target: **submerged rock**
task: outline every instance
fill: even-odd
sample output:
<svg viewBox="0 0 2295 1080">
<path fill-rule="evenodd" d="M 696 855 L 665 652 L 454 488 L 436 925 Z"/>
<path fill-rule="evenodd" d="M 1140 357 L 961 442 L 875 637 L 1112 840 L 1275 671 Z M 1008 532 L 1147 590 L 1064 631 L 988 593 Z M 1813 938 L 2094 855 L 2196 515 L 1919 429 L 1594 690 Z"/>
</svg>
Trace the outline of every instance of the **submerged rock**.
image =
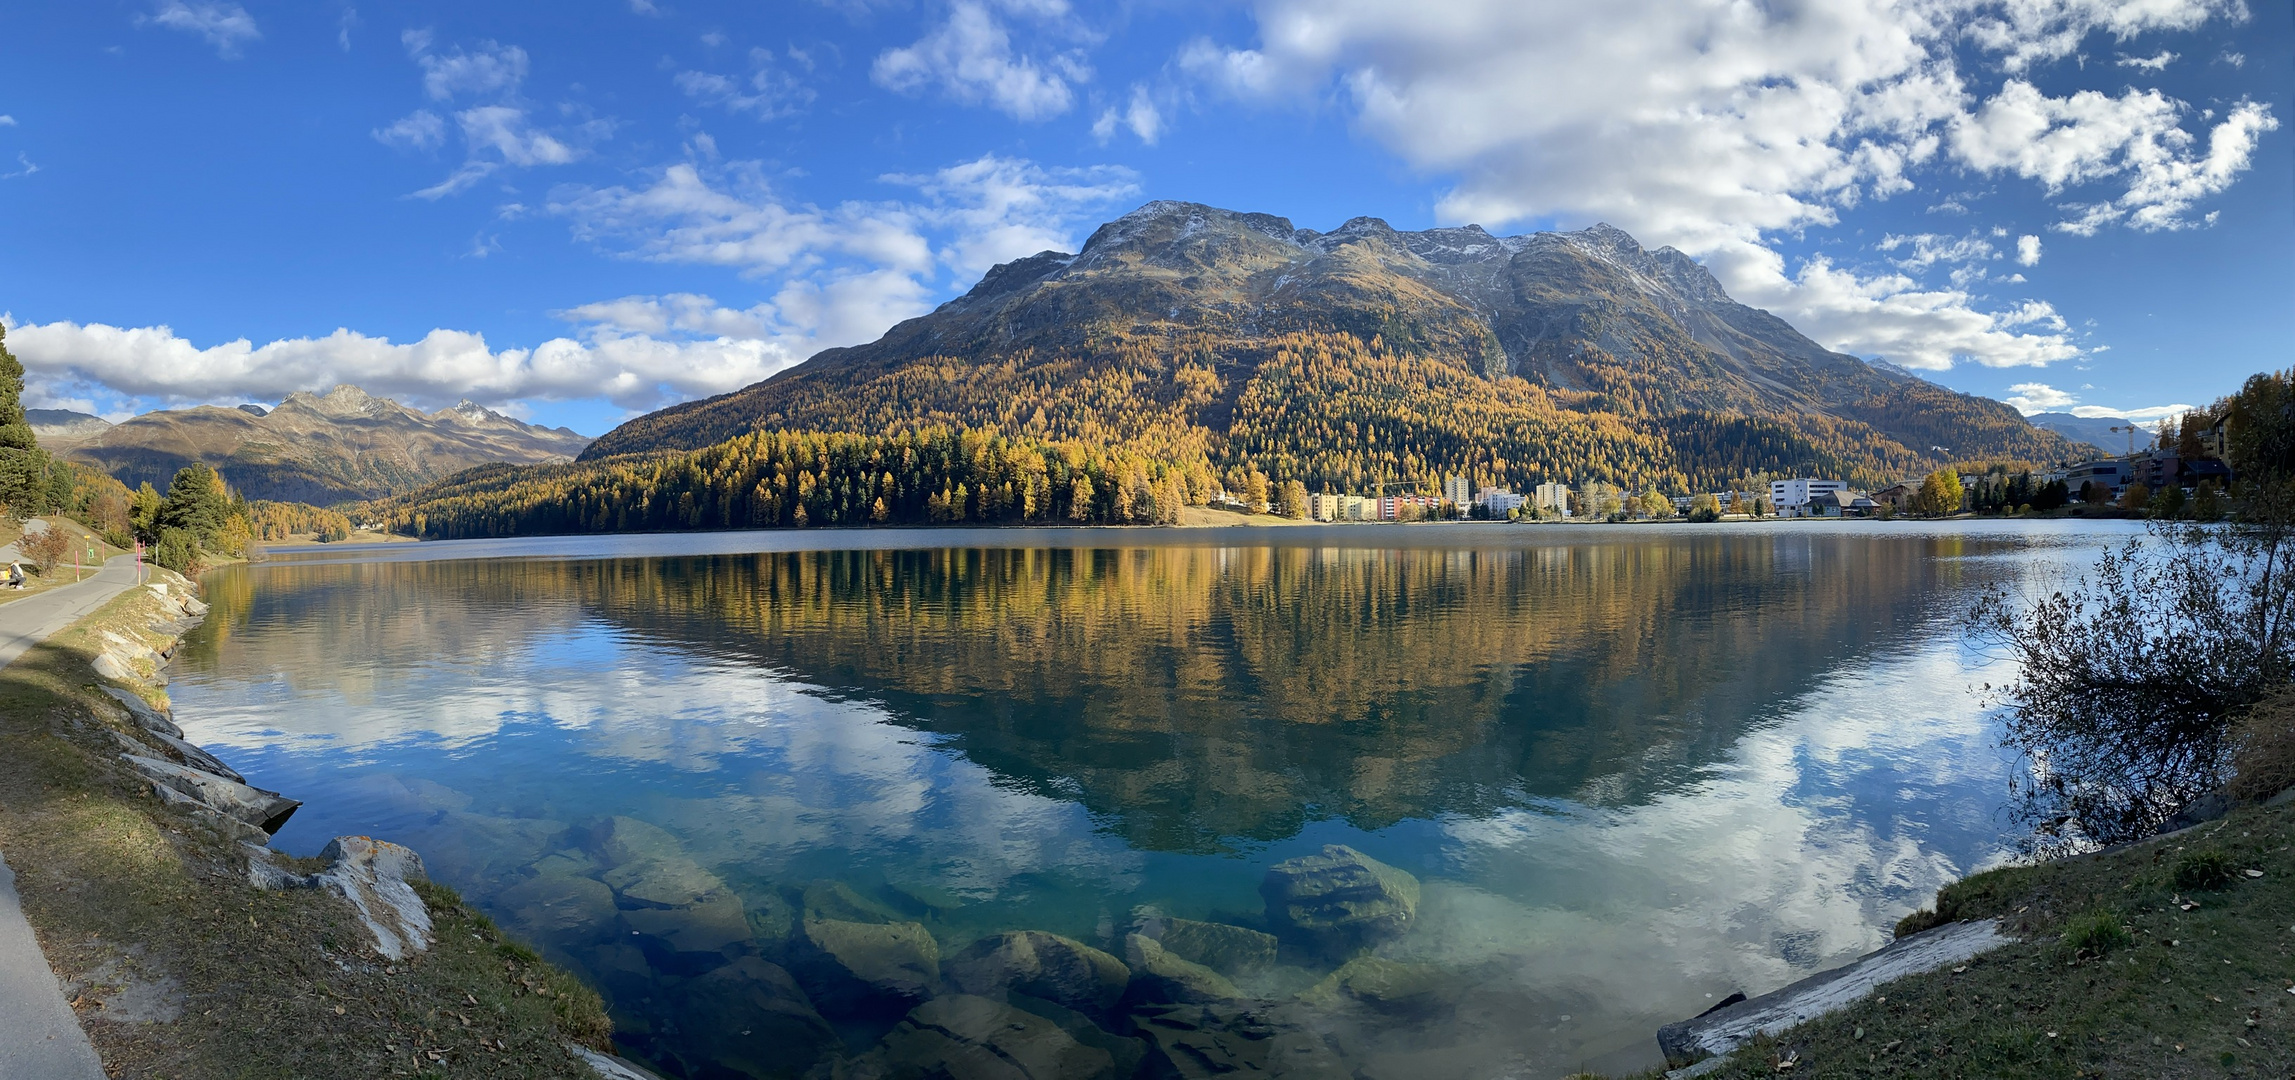
<svg viewBox="0 0 2295 1080">
<path fill-rule="evenodd" d="M 404 846 L 360 835 L 334 838 L 320 854 L 330 865 L 312 878 L 312 884 L 335 892 L 349 901 L 376 940 L 376 952 L 394 962 L 428 948 L 433 926 L 426 906 L 410 885 L 427 879 L 421 857 Z"/>
<path fill-rule="evenodd" d="M 674 908 L 650 908 L 622 911 L 622 918 L 636 935 L 641 948 L 668 954 L 694 954 L 697 958 L 684 962 L 715 965 L 702 958 L 723 956 L 752 941 L 752 933 L 741 901 L 729 894 L 721 894 L 703 902 Z"/>
<path fill-rule="evenodd" d="M 1084 1012 L 1105 1012 L 1121 1001 L 1131 977 L 1127 966 L 1110 954 L 1071 939 L 1040 931 L 1014 931 L 979 940 L 946 963 L 945 972 L 950 982 L 968 994 L 1000 999 L 1015 992 L 1050 1001 L 1063 1007 Z"/>
<path fill-rule="evenodd" d="M 585 845 L 608 868 L 600 878 L 625 900 L 654 907 L 674 907 L 696 904 L 726 892 L 723 881 L 690 858 L 677 838 L 656 826 L 625 816 L 616 816 L 588 825 L 583 831 Z"/>
<path fill-rule="evenodd" d="M 890 923 L 907 921 L 906 917 L 884 904 L 861 895 L 841 881 L 816 881 L 806 886 L 802 895 L 803 918 L 863 923 Z"/>
<path fill-rule="evenodd" d="M 1228 979 L 1207 967 L 1189 961 L 1169 952 L 1158 941 L 1133 932 L 1125 938 L 1126 959 L 1130 966 L 1129 998 L 1137 1002 L 1161 1004 L 1203 1003 L 1242 998 L 1242 994 Z"/>
<path fill-rule="evenodd" d="M 1327 955 L 1343 956 L 1401 935 L 1410 925 L 1421 895 L 1416 877 L 1343 845 L 1327 845 L 1320 854 L 1287 860 L 1270 868 L 1260 886 L 1270 924 L 1282 934 Z"/>
<path fill-rule="evenodd" d="M 1278 939 L 1272 935 L 1234 925 L 1149 915 L 1139 921 L 1138 933 L 1155 940 L 1172 954 L 1230 976 L 1261 970 L 1273 965 L 1277 960 Z"/>
<path fill-rule="evenodd" d="M 612 929 L 617 914 L 610 889 L 602 883 L 586 877 L 548 874 L 516 884 L 496 895 L 492 906 L 509 914 L 505 920 L 523 932 L 558 946 L 595 939 Z"/>
<path fill-rule="evenodd" d="M 936 992 L 940 981 L 939 944 L 925 927 L 917 923 L 867 923 L 807 918 L 797 940 L 799 972 L 820 1003 L 833 1012 L 902 1012 Z"/>
<path fill-rule="evenodd" d="M 1240 1075 L 1286 1078 L 1290 1080 L 1352 1080 L 1353 1072 L 1322 1038 L 1268 1010 L 1248 1008 L 1238 1003 L 1162 1006 L 1134 1012 L 1135 1024 L 1150 1044 L 1152 1075 L 1191 1080 Z"/>
<path fill-rule="evenodd" d="M 1116 1062 L 1107 1051 L 1082 1044 L 1053 1021 L 999 1002 L 972 995 L 954 995 L 929 1001 L 913 1010 L 875 1049 L 854 1063 L 846 1074 L 853 1080 L 1116 1080 Z"/>
<path fill-rule="evenodd" d="M 1449 995 L 1463 988 L 1443 970 L 1431 965 L 1401 963 L 1370 956 L 1356 957 L 1300 995 L 1301 1001 L 1326 1008 L 1352 1000 L 1382 1013 L 1399 1016 L 1422 1016 L 1437 1013 L 1453 1003 Z"/>
<path fill-rule="evenodd" d="M 682 989 L 676 1012 L 679 1050 L 699 1064 L 705 1062 L 755 1077 L 792 1077 L 801 1075 L 817 1061 L 838 1048 L 837 1037 L 790 973 L 773 964 L 753 957 L 740 959 L 698 977 Z M 700 1075 L 702 1070 L 688 1069 L 688 1075 Z"/>
</svg>

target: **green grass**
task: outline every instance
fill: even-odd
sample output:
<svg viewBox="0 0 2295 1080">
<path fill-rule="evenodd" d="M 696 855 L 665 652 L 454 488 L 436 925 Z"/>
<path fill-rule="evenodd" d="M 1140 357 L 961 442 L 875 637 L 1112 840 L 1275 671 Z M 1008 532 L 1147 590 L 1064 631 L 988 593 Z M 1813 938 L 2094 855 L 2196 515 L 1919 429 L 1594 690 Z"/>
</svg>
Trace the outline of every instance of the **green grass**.
<svg viewBox="0 0 2295 1080">
<path fill-rule="evenodd" d="M 568 1040 L 605 1048 L 610 1026 L 598 996 L 502 934 L 443 887 L 425 887 L 439 937 L 435 948 L 402 964 L 386 964 L 364 951 L 371 943 L 341 900 L 317 891 L 263 892 L 249 886 L 234 841 L 160 806 L 143 784 L 117 764 L 113 732 L 133 731 L 122 710 L 98 693 L 89 663 L 99 629 L 142 634 L 157 600 L 135 589 L 0 672 L 0 848 L 15 871 L 26 913 L 59 975 L 70 981 L 109 971 L 111 986 L 89 985 L 75 1006 L 93 1018 L 110 988 L 124 981 L 175 980 L 182 988 L 182 1013 L 173 1023 L 85 1023 L 111 1075 L 177 1078 L 356 1078 L 398 1076 L 572 1077 L 588 1073 L 563 1047 Z"/>
<path fill-rule="evenodd" d="M 1898 981 L 1858 1005 L 1742 1048 L 1714 1076 L 2078 1078 L 2288 1077 L 2295 1067 L 2295 807 L 2247 809 L 2183 834 L 2105 854 L 1981 873 L 1942 889 L 1935 909 L 1906 919 L 1907 931 L 1953 919 L 2002 918 L 2017 942 L 1958 967 Z"/>
</svg>

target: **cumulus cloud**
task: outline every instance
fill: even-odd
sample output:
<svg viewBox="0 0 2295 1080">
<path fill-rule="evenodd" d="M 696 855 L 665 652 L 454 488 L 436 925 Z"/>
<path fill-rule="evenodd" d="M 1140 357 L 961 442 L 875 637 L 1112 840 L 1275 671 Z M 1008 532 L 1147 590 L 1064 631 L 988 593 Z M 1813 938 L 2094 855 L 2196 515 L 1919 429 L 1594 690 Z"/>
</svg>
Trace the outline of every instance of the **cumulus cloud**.
<svg viewBox="0 0 2295 1080">
<path fill-rule="evenodd" d="M 2154 72 L 2161 71 L 2178 59 L 2178 54 L 2171 51 L 2163 50 L 2152 56 L 2146 57 L 2122 56 L 2117 62 L 2118 66 L 2133 68 Z"/>
<path fill-rule="evenodd" d="M 4 114 L 0 114 L 0 127 L 16 127 L 18 123 L 12 115 Z"/>
<path fill-rule="evenodd" d="M 872 340 L 898 320 L 923 313 L 949 285 L 965 285 L 993 264 L 1052 248 L 1074 248 L 1079 227 L 1138 188 L 1130 172 L 1114 168 L 1058 169 L 990 155 L 928 173 L 884 177 L 889 189 L 909 197 L 819 206 L 783 199 L 753 162 L 706 170 L 690 163 L 666 167 L 640 187 L 562 187 L 552 193 L 544 212 L 567 219 L 576 236 L 615 254 L 654 261 L 728 266 L 761 283 L 770 299 L 739 308 L 700 294 L 635 295 L 581 304 L 554 313 L 570 332 L 530 348 L 494 348 L 479 334 L 442 328 L 406 344 L 345 329 L 320 337 L 201 345 L 164 326 L 134 328 L 63 321 L 9 326 L 8 344 L 34 375 L 41 400 L 96 396 L 95 390 L 168 404 L 276 398 L 344 381 L 415 403 L 443 404 L 467 397 L 485 404 L 602 397 L 634 410 L 727 391 L 759 381 L 823 348 Z"/>
<path fill-rule="evenodd" d="M 2017 261 L 2020 265 L 2028 267 L 2036 265 L 2042 258 L 2042 243 L 2039 236 L 2026 234 L 2017 238 Z"/>
<path fill-rule="evenodd" d="M 340 328 L 324 337 L 285 339 L 258 345 L 243 339 L 201 347 L 165 326 L 132 328 L 62 321 L 9 327 L 9 345 L 47 392 L 69 395 L 93 385 L 129 397 L 169 404 L 278 399 L 292 392 L 351 382 L 376 393 L 434 407 L 465 398 L 499 406 L 515 400 L 605 397 L 628 409 L 650 408 L 682 398 L 721 393 L 761 379 L 796 359 L 771 341 L 732 338 L 696 339 L 613 333 L 554 338 L 531 349 L 493 348 L 477 333 L 440 329 L 405 344 Z"/>
<path fill-rule="evenodd" d="M 137 20 L 197 35 L 217 50 L 219 57 L 233 59 L 240 55 L 240 45 L 260 39 L 262 35 L 254 19 L 240 4 L 233 2 L 202 2 L 198 0 L 161 0 L 149 15 Z"/>
<path fill-rule="evenodd" d="M 875 59 L 871 74 L 875 84 L 899 92 L 915 92 L 933 86 L 963 104 L 985 104 L 1024 121 L 1043 120 L 1069 111 L 1075 98 L 1072 84 L 1089 81 L 1093 73 L 1076 51 L 1057 51 L 1040 59 L 1016 53 L 1004 15 L 1015 15 L 1036 20 L 1067 36 L 1081 35 L 1065 0 L 954 0 L 946 20 L 911 45 L 886 50 Z"/>
<path fill-rule="evenodd" d="M 1947 292 L 1887 272 L 1869 279 L 1822 260 L 1788 273 L 1769 245 L 1775 237 L 1836 224 L 1844 210 L 1911 190 L 1924 176 L 1954 167 L 2035 179 L 2066 207 L 2066 228 L 2190 225 L 2196 205 L 2250 167 L 2255 137 L 2277 123 L 2265 106 L 2242 102 L 2212 130 L 2204 152 L 2182 128 L 2188 108 L 2154 91 L 2046 97 L 2020 73 L 2072 54 L 2093 34 L 2118 39 L 2246 17 L 2237 0 L 1943 0 L 1915 5 L 1868 0 L 1826 5 L 1682 4 L 1664 0 L 1622 0 L 1592 7 L 1553 0 L 1467 0 L 1435 7 L 1406 0 L 1256 0 L 1257 41 L 1246 48 L 1199 39 L 1180 50 L 1177 67 L 1210 90 L 1266 101 L 1342 102 L 1365 133 L 1420 169 L 1457 177 L 1437 208 L 1443 219 L 1497 227 L 1521 220 L 1612 221 L 1652 244 L 1671 244 L 1705 260 L 1733 293 L 1804 325 L 1829 327 L 1827 344 L 1929 339 L 1953 344 L 1890 360 L 1937 367 L 1954 356 L 1989 364 L 2025 364 L 2079 354 L 2063 334 L 2018 329 L 2018 314 L 1988 311 L 1966 275 Z"/>
<path fill-rule="evenodd" d="M 2210 131 L 2205 154 L 2195 154 L 2196 137 L 2181 127 L 2187 107 L 2156 90 L 2129 89 L 2118 97 L 2083 90 L 2062 98 L 2047 97 L 2029 83 L 2011 79 L 1998 95 L 1953 123 L 1951 144 L 1957 158 L 1981 172 L 2006 172 L 2041 183 L 2051 195 L 2068 187 L 2107 178 L 2126 178 L 2126 192 L 2117 198 L 2072 207 L 2077 213 L 2055 227 L 2084 236 L 2118 220 L 2144 230 L 2187 228 L 2192 204 L 2222 191 L 2250 167 L 2258 136 L 2279 126 L 2266 106 L 2242 100 Z"/>
<path fill-rule="evenodd" d="M 2043 383 L 2027 382 L 2010 386 L 2010 395 L 2003 400 L 2026 415 L 2042 412 L 2060 411 L 2077 403 L 2078 398 L 2072 394 Z"/>
</svg>

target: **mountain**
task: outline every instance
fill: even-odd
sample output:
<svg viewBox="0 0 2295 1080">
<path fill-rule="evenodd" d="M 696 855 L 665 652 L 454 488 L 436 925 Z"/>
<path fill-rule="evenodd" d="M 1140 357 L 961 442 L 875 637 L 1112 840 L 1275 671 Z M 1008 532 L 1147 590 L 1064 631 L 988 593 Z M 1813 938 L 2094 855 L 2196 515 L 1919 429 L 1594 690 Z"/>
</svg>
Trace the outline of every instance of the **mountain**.
<svg viewBox="0 0 2295 1080">
<path fill-rule="evenodd" d="M 1736 303 L 1704 267 L 1672 248 L 1648 250 L 1618 228 L 1499 237 L 1473 226 L 1405 232 L 1363 217 L 1324 234 L 1279 217 L 1156 201 L 1099 228 L 1078 254 L 1049 251 L 995 267 L 969 292 L 865 345 L 829 350 L 747 389 L 638 417 L 589 445 L 582 458 L 707 447 L 753 431 L 888 433 L 943 427 L 992 429 L 1013 438 L 1112 446 L 1167 460 L 1201 456 L 1222 469 L 1248 462 L 1273 477 L 1341 490 L 1431 482 L 1447 471 L 1510 484 L 1601 478 L 1636 486 L 1707 487 L 1752 470 L 1840 474 L 1875 483 L 1974 458 L 2053 461 L 2073 454 L 2065 438 L 2030 426 L 2012 408 L 1823 348 L 1774 315 Z"/>
<path fill-rule="evenodd" d="M 567 461 L 590 441 L 564 428 L 548 429 L 524 423 L 468 402 L 427 414 L 345 384 L 320 395 L 299 391 L 269 410 L 250 405 L 228 408 L 210 406 L 150 413 L 113 425 L 63 451 L 63 456 L 101 468 L 132 487 L 147 481 L 163 489 L 178 469 L 196 460 L 215 466 L 234 489 L 249 498 L 326 504 L 374 498 L 413 488 L 472 466 L 493 463 L 532 464 Z"/>
<path fill-rule="evenodd" d="M 70 410 L 27 409 L 26 417 L 41 447 L 53 453 L 61 452 L 101 434 L 112 426 L 109 422 L 97 416 Z"/>
<path fill-rule="evenodd" d="M 2075 442 L 2086 443 L 2108 454 L 2123 454 L 2129 449 L 2129 433 L 2124 429 L 2134 423 L 2118 417 L 2082 417 L 2069 413 L 2036 413 L 2025 418 L 2036 427 L 2055 432 Z M 2134 445 L 2141 446 L 2153 440 L 2148 427 L 2134 434 Z"/>
</svg>

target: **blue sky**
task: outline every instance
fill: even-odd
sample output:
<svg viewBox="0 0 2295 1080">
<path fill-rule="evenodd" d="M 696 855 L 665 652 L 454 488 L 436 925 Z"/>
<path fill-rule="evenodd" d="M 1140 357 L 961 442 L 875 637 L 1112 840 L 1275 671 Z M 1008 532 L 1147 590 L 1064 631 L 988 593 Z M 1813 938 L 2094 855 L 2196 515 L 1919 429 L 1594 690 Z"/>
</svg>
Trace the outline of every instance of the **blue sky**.
<svg viewBox="0 0 2295 1080">
<path fill-rule="evenodd" d="M 1779 312 L 1819 341 L 2026 407 L 2130 412 L 2212 400 L 2251 372 L 2287 364 L 2295 334 L 2295 175 L 2289 7 L 2222 0 L 1842 0 L 1826 3 L 1330 0 L 1094 5 L 1061 0 L 712 4 L 674 0 L 357 4 L 326 0 L 93 0 L 13 6 L 0 17 L 11 55 L 0 98 L 0 306 L 37 403 L 117 414 L 193 402 L 265 401 L 344 380 L 430 408 L 466 398 L 595 435 L 631 413 L 748 384 L 828 346 L 859 342 L 966 289 L 993 262 L 1081 242 L 1094 225 L 1155 197 L 1269 212 L 1321 230 L 1365 214 L 1408 228 L 1476 222 L 1502 233 L 1610 222 L 1703 259 L 1740 300 Z"/>
</svg>

